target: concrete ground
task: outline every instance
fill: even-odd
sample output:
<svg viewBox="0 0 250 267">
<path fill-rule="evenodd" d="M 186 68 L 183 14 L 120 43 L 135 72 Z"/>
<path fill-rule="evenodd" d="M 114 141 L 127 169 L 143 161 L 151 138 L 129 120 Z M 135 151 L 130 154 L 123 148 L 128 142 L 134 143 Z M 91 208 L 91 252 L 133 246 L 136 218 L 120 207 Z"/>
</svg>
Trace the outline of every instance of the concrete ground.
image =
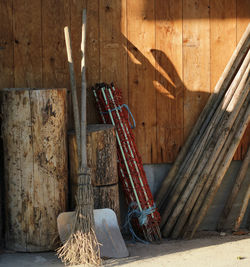
<svg viewBox="0 0 250 267">
<path fill-rule="evenodd" d="M 207 232 L 205 236 L 200 234 L 199 236 L 191 240 L 165 240 L 160 244 L 147 244 L 127 242 L 127 246 L 130 253 L 130 257 L 122 259 L 112 259 L 104 261 L 104 266 L 110 267 L 117 266 L 140 266 L 147 267 L 151 266 L 186 267 L 231 267 L 250 266 L 250 234 L 240 236 L 228 235 L 222 236 L 217 234 L 211 233 L 208 236 Z M 61 267 L 63 265 L 53 252 L 45 253 L 18 253 L 7 251 L 3 251 L 0 255 L 0 267 Z"/>
</svg>

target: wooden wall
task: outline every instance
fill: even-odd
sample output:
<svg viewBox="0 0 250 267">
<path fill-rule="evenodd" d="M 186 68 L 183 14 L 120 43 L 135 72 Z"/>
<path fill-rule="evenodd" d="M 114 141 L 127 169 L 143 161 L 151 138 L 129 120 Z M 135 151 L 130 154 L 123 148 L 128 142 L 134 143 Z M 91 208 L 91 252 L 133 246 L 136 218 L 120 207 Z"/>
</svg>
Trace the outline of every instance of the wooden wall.
<svg viewBox="0 0 250 267">
<path fill-rule="evenodd" d="M 87 77 L 89 86 L 101 81 L 109 82 L 114 81 L 117 86 L 122 89 L 125 101 L 129 105 L 137 124 L 135 131 L 137 144 L 144 163 L 152 163 L 173 162 L 180 148 L 206 102 L 241 36 L 250 20 L 250 0 L 95 0 L 0 0 L 0 87 L 69 87 L 69 76 L 64 43 L 63 28 L 66 24 L 71 27 L 75 64 L 77 71 L 77 84 L 80 85 L 80 57 L 81 9 L 87 7 L 88 16 L 87 43 Z M 250 127 L 249 127 L 234 159 L 242 159 L 249 145 Z M 88 120 L 91 124 L 97 121 L 97 116 L 92 95 L 88 94 Z"/>
</svg>

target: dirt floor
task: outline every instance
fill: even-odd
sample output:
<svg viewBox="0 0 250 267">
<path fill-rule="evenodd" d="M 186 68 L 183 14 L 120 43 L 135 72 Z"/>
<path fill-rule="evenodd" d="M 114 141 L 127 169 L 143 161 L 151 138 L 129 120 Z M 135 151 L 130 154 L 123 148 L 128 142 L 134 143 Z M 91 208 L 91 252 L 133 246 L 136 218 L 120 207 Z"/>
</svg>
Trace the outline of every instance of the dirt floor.
<svg viewBox="0 0 250 267">
<path fill-rule="evenodd" d="M 112 259 L 104 261 L 104 266 L 110 267 L 117 266 L 140 266 L 147 267 L 151 266 L 186 267 L 218 267 L 225 267 L 250 266 L 250 234 L 244 235 L 221 235 L 213 233 L 206 233 L 205 235 L 200 233 L 197 237 L 191 240 L 165 240 L 160 244 L 151 244 L 149 245 L 140 243 L 126 242 L 130 253 L 130 257 L 117 260 Z M 36 267 L 40 266 L 49 267 L 58 267 L 63 265 L 57 258 L 53 252 L 45 253 L 17 253 L 5 251 L 2 251 L 0 258 L 0 267 Z"/>
</svg>

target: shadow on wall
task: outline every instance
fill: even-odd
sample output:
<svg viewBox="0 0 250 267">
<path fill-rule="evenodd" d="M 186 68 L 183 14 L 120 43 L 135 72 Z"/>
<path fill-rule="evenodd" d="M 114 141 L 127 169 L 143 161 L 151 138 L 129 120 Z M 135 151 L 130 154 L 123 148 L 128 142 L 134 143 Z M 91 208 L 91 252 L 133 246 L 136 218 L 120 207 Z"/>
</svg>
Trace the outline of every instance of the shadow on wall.
<svg viewBox="0 0 250 267">
<path fill-rule="evenodd" d="M 149 59 L 130 41 L 125 36 L 121 34 L 121 43 L 126 51 L 128 71 L 128 103 L 136 120 L 137 127 L 135 130 L 136 134 L 143 138 L 141 133 L 148 130 L 147 137 L 156 128 L 157 147 L 152 147 L 152 150 L 157 150 L 153 155 L 151 159 L 151 163 L 173 162 L 181 148 L 181 146 L 190 129 L 195 122 L 200 112 L 206 103 L 210 93 L 202 91 L 193 91 L 188 88 L 182 80 L 173 63 L 163 51 L 156 49 L 151 49 L 150 52 L 155 63 L 151 63 Z M 156 125 L 147 119 L 148 110 L 152 110 L 156 115 Z M 152 99 L 145 99 L 145 97 L 149 98 L 153 95 L 156 96 L 156 102 Z M 190 112 L 185 113 L 186 109 Z M 149 128 L 152 125 L 153 130 Z M 147 138 L 144 143 L 147 143 Z M 140 142 L 139 149 L 142 149 L 140 145 Z M 125 91 L 127 89 L 121 88 Z"/>
</svg>

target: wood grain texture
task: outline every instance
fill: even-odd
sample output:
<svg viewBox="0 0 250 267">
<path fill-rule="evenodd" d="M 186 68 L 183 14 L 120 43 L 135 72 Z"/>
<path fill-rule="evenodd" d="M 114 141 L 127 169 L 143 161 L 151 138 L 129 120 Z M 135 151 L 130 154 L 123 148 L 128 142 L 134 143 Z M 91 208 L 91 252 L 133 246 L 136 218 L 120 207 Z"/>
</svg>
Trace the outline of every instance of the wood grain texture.
<svg viewBox="0 0 250 267">
<path fill-rule="evenodd" d="M 42 35 L 43 57 L 43 70 L 42 87 L 47 88 L 55 87 L 58 88 L 63 87 L 70 88 L 69 83 L 68 65 L 67 60 L 63 30 L 65 26 L 70 25 L 70 5 L 69 0 L 62 0 L 58 1 L 54 0 L 42 0 Z"/>
<path fill-rule="evenodd" d="M 123 44 L 126 40 L 124 38 L 121 31 L 124 26 L 125 21 L 124 16 L 122 17 L 122 8 L 123 6 L 122 1 L 112 0 L 104 0 L 99 2 L 99 14 L 100 22 L 99 20 L 100 42 L 100 81 L 108 83 L 114 82 L 117 87 L 121 89 L 124 95 L 124 99 L 127 103 L 127 54 Z"/>
<path fill-rule="evenodd" d="M 15 36 L 14 45 L 14 62 L 15 70 L 14 68 L 15 87 L 41 87 L 42 73 L 42 57 L 41 34 L 41 1 L 38 0 L 34 1 L 23 0 L 19 1 L 13 1 L 13 11 L 14 13 L 13 20 L 14 38 Z"/>
<path fill-rule="evenodd" d="M 182 21 L 179 19 L 182 15 L 182 1 L 163 1 L 156 1 L 155 18 L 156 16 L 156 41 L 155 50 L 153 51 L 156 61 L 156 75 L 155 84 L 157 91 L 156 114 L 157 112 L 157 162 L 173 162 L 179 152 L 180 146 L 183 142 L 183 90 L 185 90 L 182 80 Z"/>
<path fill-rule="evenodd" d="M 99 124 L 94 125 L 89 125 L 87 129 L 87 158 L 88 166 L 91 170 L 92 184 L 94 188 L 97 187 L 108 186 L 118 184 L 117 163 L 116 141 L 114 133 L 114 127 L 111 125 Z M 78 164 L 75 133 L 71 132 L 68 134 L 69 152 L 70 178 L 69 179 L 70 201 L 70 209 L 74 210 L 75 206 L 75 199 L 77 187 L 78 168 Z M 96 196 L 97 200 L 100 197 Z"/>
<path fill-rule="evenodd" d="M 13 11 L 12 4 L 13 6 L 12 0 L 6 0 L 4 1 L 0 1 L 0 71 L 1 75 L 0 76 L 0 89 L 7 87 L 13 87 L 14 83 L 14 74 L 13 76 L 14 69 L 13 58 L 14 54 L 13 53 L 14 49 L 13 40 Z M 4 192 L 3 187 L 4 171 L 3 164 L 0 165 L 0 219 L 0 247 L 3 246 L 4 242 L 3 228 L 4 214 L 3 210 L 4 204 L 4 195 L 3 197 Z M 3 154 L 2 139 L 0 148 L 1 154 L 0 159 L 2 163 L 3 159 Z"/>
<path fill-rule="evenodd" d="M 120 215 L 119 196 L 119 192 L 118 183 L 116 184 L 104 186 L 95 186 L 93 187 L 94 199 L 94 208 L 96 209 L 109 208 L 113 210 L 116 214 L 119 225 L 121 223 L 120 219 Z"/>
<path fill-rule="evenodd" d="M 154 1 L 152 1 L 152 6 L 145 9 L 145 2 L 142 0 L 137 1 L 127 1 L 127 32 L 128 64 L 128 77 L 129 99 L 129 104 L 136 121 L 136 130 L 135 128 L 136 144 L 142 159 L 143 163 L 157 163 L 156 134 L 156 90 L 154 86 L 155 74 L 155 60 L 152 54 L 152 49 L 155 49 L 155 23 L 147 20 L 147 17 L 155 17 Z"/>
<path fill-rule="evenodd" d="M 69 90 L 69 76 L 63 32 L 64 26 L 68 25 L 71 29 L 74 58 L 76 62 L 77 84 L 80 84 L 79 76 L 81 17 L 82 8 L 87 7 L 87 36 L 86 55 L 88 92 L 87 97 L 87 123 L 98 123 L 98 116 L 94 99 L 89 87 L 100 81 L 113 82 L 123 91 L 124 102 L 128 104 L 137 121 L 136 142 L 144 163 L 152 163 L 173 162 L 196 120 L 225 65 L 236 44 L 250 21 L 249 0 L 210 0 L 158 1 L 98 0 L 55 0 L 15 1 L 0 0 L 0 74 L 0 88 L 17 86 L 56 87 L 65 87 Z M 237 151 L 234 159 L 242 159 L 249 145 L 250 127 L 249 126 Z M 73 129 L 73 119 L 69 113 L 69 126 Z"/>
<path fill-rule="evenodd" d="M 250 1 L 248 0 L 237 0 L 236 6 L 237 14 L 237 26 L 236 31 L 237 37 L 236 41 L 238 43 L 242 35 L 250 22 Z M 250 124 L 249 124 L 244 134 L 237 150 L 234 157 L 234 160 L 243 160 L 247 152 L 248 148 L 250 145 Z"/>
<path fill-rule="evenodd" d="M 13 87 L 14 83 L 14 74 L 13 76 L 14 70 L 14 56 L 13 27 L 13 9 L 12 4 L 13 6 L 12 0 L 2 0 L 4 1 L 0 1 L 0 63 L 0 71 L 1 75 L 0 80 L 0 89 L 1 89 L 5 87 Z"/>
<path fill-rule="evenodd" d="M 183 3 L 183 79 L 186 89 L 184 93 L 184 138 L 186 138 L 207 101 L 210 91 L 210 53 L 209 16 L 209 0 L 203 0 L 199 1 L 191 0 L 184 0 Z"/>
<path fill-rule="evenodd" d="M 4 99 L 3 106 L 3 114 L 4 118 L 3 129 L 4 150 L 5 156 L 4 162 L 6 173 L 5 172 L 6 215 L 6 248 L 18 251 L 45 251 L 54 249 L 58 246 L 55 242 L 58 235 L 56 220 L 59 213 L 66 210 L 67 178 L 66 138 L 66 90 L 52 90 L 54 89 L 42 90 L 11 89 L 9 90 L 4 90 L 1 95 Z"/>
<path fill-rule="evenodd" d="M 88 0 L 86 5 L 87 9 L 87 25 L 86 48 L 86 67 L 87 91 L 87 120 L 88 124 L 94 124 L 99 122 L 99 118 L 98 111 L 96 107 L 95 101 L 91 87 L 96 83 L 100 82 L 100 45 L 99 34 L 100 36 L 99 29 L 99 0 Z"/>
<path fill-rule="evenodd" d="M 224 0 L 220 1 L 212 0 L 210 2 L 210 41 L 211 45 L 210 49 L 211 61 L 211 90 L 212 92 L 225 67 L 231 56 L 236 46 L 236 0 L 230 0 L 228 1 Z M 230 39 L 230 42 L 227 41 Z"/>
</svg>

